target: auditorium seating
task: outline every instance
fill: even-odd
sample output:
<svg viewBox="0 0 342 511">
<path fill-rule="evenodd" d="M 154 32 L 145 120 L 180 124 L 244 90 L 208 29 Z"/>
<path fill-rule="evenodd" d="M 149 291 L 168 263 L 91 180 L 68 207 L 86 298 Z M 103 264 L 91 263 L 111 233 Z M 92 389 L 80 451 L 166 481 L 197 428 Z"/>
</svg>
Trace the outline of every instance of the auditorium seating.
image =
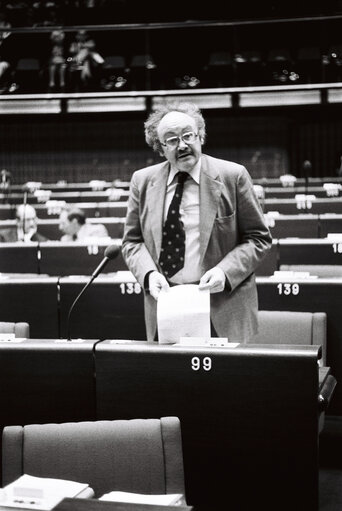
<svg viewBox="0 0 342 511">
<path fill-rule="evenodd" d="M 12 334 L 14 333 L 16 338 L 29 338 L 30 336 L 30 325 L 26 322 L 7 322 L 1 321 L 0 324 L 0 334 Z"/>
<path fill-rule="evenodd" d="M 159 419 L 143 419 L 70 422 L 58 424 L 34 424 L 22 426 L 8 426 L 4 428 L 2 461 L 4 485 L 8 484 L 25 473 L 37 477 L 48 477 L 73 480 L 88 484 L 94 491 L 97 498 L 106 493 L 116 490 L 152 494 L 185 493 L 181 432 L 181 425 L 178 417 L 163 417 Z"/>
</svg>

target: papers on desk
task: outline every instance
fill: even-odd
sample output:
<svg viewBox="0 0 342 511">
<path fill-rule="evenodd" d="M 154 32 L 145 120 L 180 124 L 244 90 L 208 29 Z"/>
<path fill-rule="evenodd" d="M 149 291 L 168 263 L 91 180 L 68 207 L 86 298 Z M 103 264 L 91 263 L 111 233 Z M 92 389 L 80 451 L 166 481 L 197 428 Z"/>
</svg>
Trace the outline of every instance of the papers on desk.
<svg viewBox="0 0 342 511">
<path fill-rule="evenodd" d="M 66 498 L 82 497 L 82 493 L 87 497 L 95 496 L 93 492 L 90 488 L 88 484 L 65 480 L 60 479 L 36 477 L 25 474 L 15 481 L 4 487 L 1 493 L 1 497 L 0 504 L 1 508 L 18 508 L 40 510 L 50 510 L 56 506 L 59 502 Z"/>
<path fill-rule="evenodd" d="M 98 500 L 110 501 L 115 502 L 138 503 L 144 504 L 165 505 L 165 506 L 172 505 L 184 505 L 185 503 L 184 496 L 181 494 L 155 494 L 151 495 L 145 494 L 116 491 L 112 491 L 101 496 Z"/>
<path fill-rule="evenodd" d="M 166 290 L 162 290 L 159 295 L 157 305 L 158 340 L 160 344 L 170 344 L 179 342 L 181 337 L 210 337 L 210 295 L 209 290 L 199 290 L 198 285 L 188 284 L 171 287 Z"/>
</svg>

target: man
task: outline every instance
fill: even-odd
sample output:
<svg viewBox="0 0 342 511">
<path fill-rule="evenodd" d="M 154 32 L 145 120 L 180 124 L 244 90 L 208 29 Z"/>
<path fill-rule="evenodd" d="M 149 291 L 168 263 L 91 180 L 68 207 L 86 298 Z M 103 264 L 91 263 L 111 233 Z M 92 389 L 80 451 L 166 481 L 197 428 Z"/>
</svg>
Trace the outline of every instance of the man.
<svg viewBox="0 0 342 511">
<path fill-rule="evenodd" d="M 89 238 L 98 238 L 109 237 L 108 231 L 103 224 L 91 224 L 86 222 L 86 216 L 84 211 L 79 208 L 63 209 L 59 218 L 59 230 L 65 233 L 61 236 L 61 241 L 83 241 Z"/>
<path fill-rule="evenodd" d="M 247 341 L 257 332 L 257 315 L 258 303 L 254 271 L 271 247 L 271 235 L 264 221 L 264 217 L 258 200 L 254 193 L 252 181 L 246 169 L 241 165 L 202 154 L 202 146 L 205 140 L 205 123 L 200 111 L 194 104 L 183 103 L 163 106 L 150 115 L 145 124 L 145 137 L 148 144 L 166 158 L 165 162 L 136 171 L 132 176 L 126 221 L 122 246 L 122 253 L 127 265 L 145 291 L 145 318 L 148 341 L 156 340 L 157 328 L 156 312 L 158 296 L 161 290 L 177 284 L 198 283 L 200 289 L 209 289 L 211 294 L 211 312 L 212 334 L 232 340 Z M 180 223 L 176 217 L 177 204 L 168 210 L 170 204 L 174 205 L 173 193 L 183 186 L 183 190 L 180 205 Z M 179 241 L 185 235 L 185 250 Z M 174 246 L 175 254 L 184 253 L 180 258 L 171 253 Z M 174 228 L 180 231 L 176 236 L 171 236 Z"/>
<path fill-rule="evenodd" d="M 26 242 L 33 241 L 31 242 L 39 241 L 39 242 L 49 240 L 37 231 L 37 225 L 38 219 L 34 207 L 28 204 L 20 204 L 16 210 L 16 227 L 5 229 L 0 232 L 0 242 L 13 242 L 22 241 Z"/>
</svg>

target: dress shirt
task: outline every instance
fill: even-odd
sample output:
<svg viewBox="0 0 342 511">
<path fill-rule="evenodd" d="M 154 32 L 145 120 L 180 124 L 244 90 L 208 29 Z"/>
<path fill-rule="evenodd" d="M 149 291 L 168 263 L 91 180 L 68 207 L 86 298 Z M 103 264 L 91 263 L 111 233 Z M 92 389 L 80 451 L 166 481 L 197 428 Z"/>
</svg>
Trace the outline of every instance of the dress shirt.
<svg viewBox="0 0 342 511">
<path fill-rule="evenodd" d="M 183 223 L 186 237 L 185 244 L 185 250 L 184 267 L 168 280 L 172 283 L 176 284 L 197 283 L 201 277 L 199 262 L 200 264 L 200 249 L 199 206 L 199 193 L 200 175 L 201 161 L 200 159 L 193 169 L 189 172 L 189 176 L 185 183 L 180 208 L 180 218 Z M 174 178 L 178 172 L 177 168 L 171 167 L 167 182 L 167 187 L 164 208 L 164 222 L 177 185 L 177 178 Z"/>
<path fill-rule="evenodd" d="M 24 233 L 23 229 L 19 228 L 17 230 L 17 235 L 18 241 L 21 241 L 28 242 L 32 241 L 32 238 L 36 231 L 32 230 L 31 230 L 28 232 Z"/>
<path fill-rule="evenodd" d="M 81 226 L 78 232 L 75 239 L 71 234 L 65 234 L 61 237 L 61 241 L 65 242 L 74 241 L 82 241 L 92 237 L 97 238 L 105 238 L 109 237 L 108 232 L 106 228 L 103 224 L 94 224 L 86 223 Z"/>
</svg>

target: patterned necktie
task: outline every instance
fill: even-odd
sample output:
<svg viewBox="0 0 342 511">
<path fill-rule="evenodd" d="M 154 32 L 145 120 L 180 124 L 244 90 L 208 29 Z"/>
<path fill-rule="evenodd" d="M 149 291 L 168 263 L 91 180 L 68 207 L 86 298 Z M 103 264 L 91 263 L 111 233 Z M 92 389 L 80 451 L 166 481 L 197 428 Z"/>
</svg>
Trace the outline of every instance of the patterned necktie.
<svg viewBox="0 0 342 511">
<path fill-rule="evenodd" d="M 188 172 L 177 172 L 178 183 L 175 192 L 168 210 L 167 217 L 163 227 L 163 234 L 161 252 L 159 260 L 159 263 L 163 270 L 163 272 L 167 278 L 171 278 L 175 274 L 184 266 L 185 246 L 185 233 L 183 223 L 180 218 L 180 213 L 179 209 L 182 197 L 184 187 L 184 183 L 188 176 Z"/>
</svg>

